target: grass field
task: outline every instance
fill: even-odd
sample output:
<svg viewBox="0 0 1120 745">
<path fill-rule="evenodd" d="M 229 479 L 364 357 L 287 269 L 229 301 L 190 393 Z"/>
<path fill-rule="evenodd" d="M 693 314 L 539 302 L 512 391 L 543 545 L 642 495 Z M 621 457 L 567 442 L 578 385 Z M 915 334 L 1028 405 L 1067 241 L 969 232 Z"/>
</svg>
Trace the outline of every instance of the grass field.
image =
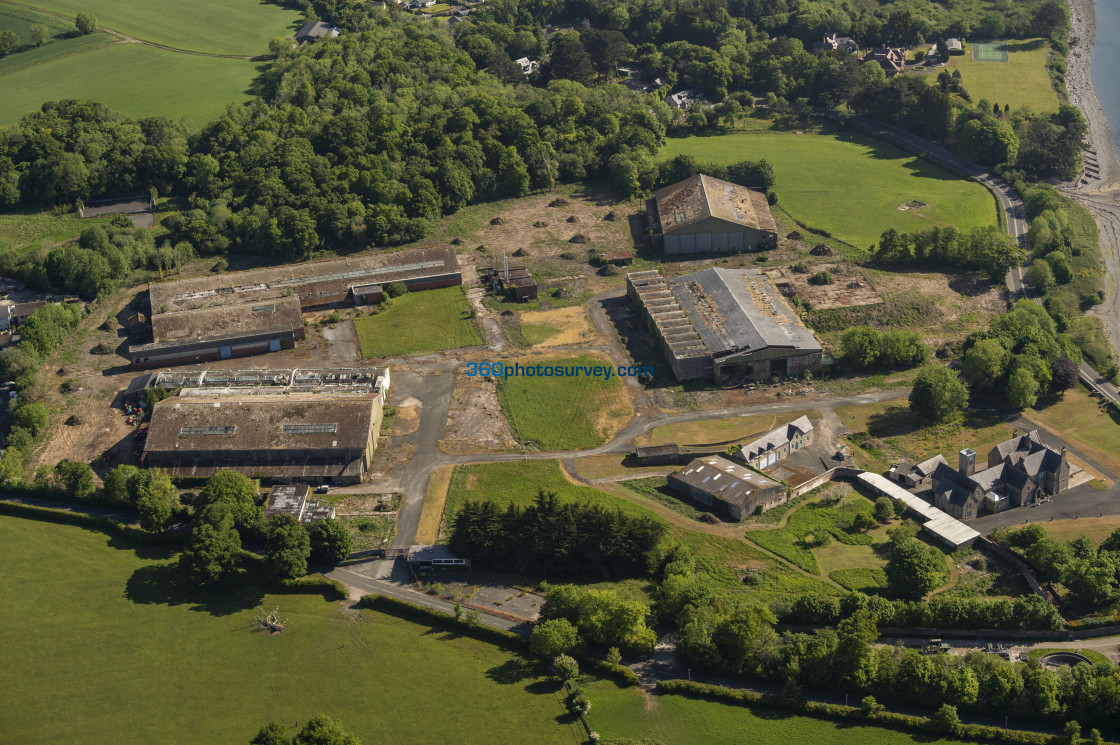
<svg viewBox="0 0 1120 745">
<path fill-rule="evenodd" d="M 301 15 L 295 7 L 265 0 L 194 0 L 188 3 L 177 0 L 99 0 L 94 6 L 83 0 L 23 0 L 24 4 L 73 17 L 80 12 L 93 11 L 100 25 L 138 39 L 175 48 L 217 54 L 258 55 L 268 52 L 268 42 L 277 37 L 292 36 L 301 24 Z"/>
<path fill-rule="evenodd" d="M 632 689 L 622 689 L 608 682 L 581 682 L 580 686 L 585 690 L 592 704 L 588 722 L 604 739 L 625 738 L 632 743 L 662 743 L 676 745 L 735 745 L 752 742 L 780 745 L 807 743 L 815 745 L 905 745 L 919 742 L 925 745 L 958 745 L 965 741 L 940 739 L 927 733 L 916 736 L 894 730 L 803 716 L 763 707 L 741 707 L 675 695 L 640 695 Z"/>
<path fill-rule="evenodd" d="M 1073 520 L 1064 520 L 1038 523 L 1050 537 L 1059 541 L 1068 541 L 1083 536 L 1098 545 L 1120 526 L 1120 514 L 1101 517 L 1081 518 Z"/>
<path fill-rule="evenodd" d="M 791 421 L 803 415 L 811 415 L 811 418 L 818 418 L 814 411 L 795 412 L 705 420 L 664 425 L 655 428 L 648 433 L 635 439 L 638 445 L 662 445 L 670 443 L 692 446 L 706 446 L 727 445 L 745 442 L 766 432 L 785 422 Z"/>
<path fill-rule="evenodd" d="M 248 101 L 251 82 L 259 74 L 260 63 L 244 60 L 215 58 L 171 52 L 140 44 L 119 43 L 66 56 L 54 57 L 41 64 L 16 70 L 0 75 L 0 87 L 5 91 L 0 100 L 0 124 L 14 121 L 50 100 L 77 98 L 95 100 L 134 118 L 160 116 L 175 120 L 187 116 L 196 128 L 218 117 L 230 103 Z M 13 66 L 18 57 L 50 50 L 53 44 L 38 50 L 22 53 L 4 61 Z M 57 42 L 58 49 L 70 42 Z"/>
<path fill-rule="evenodd" d="M 828 574 L 829 578 L 845 588 L 853 591 L 870 592 L 886 586 L 886 579 L 885 572 L 881 569 L 874 569 L 865 567 L 834 570 Z"/>
<path fill-rule="evenodd" d="M 111 36 L 103 32 L 97 32 L 89 35 L 69 37 L 56 40 L 39 47 L 25 50 L 0 59 L 0 83 L 5 82 L 5 76 L 29 68 L 45 64 L 53 60 L 60 59 L 119 43 Z"/>
<path fill-rule="evenodd" d="M 0 213 L 0 251 L 28 252 L 78 237 L 81 231 L 93 225 L 108 223 L 108 218 L 92 218 L 85 220 L 77 217 L 76 212 L 57 217 L 48 212 L 30 213 Z"/>
<path fill-rule="evenodd" d="M 659 155 L 664 159 L 685 153 L 703 161 L 725 163 L 764 158 L 774 166 L 779 204 L 795 218 L 813 229 L 825 231 L 865 252 L 889 228 L 910 232 L 936 225 L 953 225 L 962 229 L 998 224 L 993 197 L 979 184 L 967 181 L 879 140 L 851 133 L 819 134 L 770 129 L 711 136 L 695 136 L 669 139 Z M 918 200 L 928 206 L 900 212 L 899 205 Z"/>
<path fill-rule="evenodd" d="M 1049 45 L 1041 39 L 1001 42 L 1007 46 L 1008 62 L 976 61 L 971 49 L 964 55 L 951 56 L 946 68 L 950 71 L 960 70 L 962 83 L 974 102 L 985 99 L 994 104 L 1009 105 L 1012 111 L 1025 106 L 1040 112 L 1057 112 L 1059 104 L 1058 96 L 1050 81 L 1046 66 L 1049 53 Z M 936 72 L 930 72 L 926 78 L 931 84 L 936 84 Z"/>
<path fill-rule="evenodd" d="M 1116 476 L 1120 476 L 1120 419 L 1111 407 L 1102 407 L 1098 399 L 1089 397 L 1087 389 L 1079 385 L 1076 389 L 1067 391 L 1062 399 L 1039 410 L 1029 409 L 1023 412 L 1025 418 L 1068 440 L 1072 445 Z"/>
<path fill-rule="evenodd" d="M 611 453 L 607 454 L 581 457 L 575 460 L 575 465 L 579 474 L 585 478 L 590 479 L 608 478 L 622 476 L 637 478 L 650 475 L 663 474 L 673 470 L 677 470 L 680 466 L 649 466 L 643 467 L 630 464 L 634 459 L 632 453 L 625 454 Z"/>
<path fill-rule="evenodd" d="M 475 322 L 469 315 L 471 309 L 461 286 L 407 293 L 393 299 L 389 308 L 375 315 L 356 318 L 354 323 L 363 358 L 379 358 L 446 350 L 479 345 L 484 342 Z"/>
<path fill-rule="evenodd" d="M 955 454 L 965 447 L 973 448 L 983 459 L 994 445 L 1011 437 L 1014 428 L 996 419 L 973 412 L 966 412 L 963 422 L 926 427 L 910 413 L 906 403 L 885 402 L 836 408 L 836 412 L 842 422 L 853 434 L 846 437 L 857 465 L 880 473 L 890 465 L 906 459 L 919 462 L 940 453 L 954 465 Z"/>
<path fill-rule="evenodd" d="M 568 721 L 553 685 L 539 680 L 516 656 L 493 645 L 369 611 L 352 612 L 319 596 L 263 593 L 254 582 L 239 583 L 232 591 L 180 595 L 171 584 L 171 557 L 161 548 L 133 548 L 103 534 L 82 528 L 4 517 L 0 519 L 0 541 L 5 547 L 4 571 L 0 575 L 0 653 L 1 731 L 4 742 L 73 742 L 120 745 L 160 742 L 204 745 L 248 742 L 265 722 L 278 719 L 290 728 L 321 712 L 338 720 L 367 743 L 574 743 L 580 733 Z M 275 637 L 250 629 L 261 608 L 277 608 L 288 629 Z"/>
<path fill-rule="evenodd" d="M 502 361 L 507 365 L 550 365 L 554 367 L 605 366 L 612 372 L 610 379 L 589 375 L 554 377 L 519 376 L 501 379 L 498 384 L 498 396 L 514 437 L 523 444 L 534 446 L 545 451 L 562 451 L 592 448 L 602 444 L 628 423 L 633 414 L 633 407 L 623 384 L 607 357 L 586 354 L 576 357 L 546 358 L 536 357 Z"/>
<path fill-rule="evenodd" d="M 53 16 L 27 8 L 8 5 L 0 5 L 0 31 L 9 31 L 15 33 L 19 40 L 17 48 L 30 46 L 33 42 L 30 30 L 30 26 L 34 24 L 41 24 L 47 27 L 51 38 L 46 42 L 47 46 L 57 37 L 73 33 L 77 34 L 74 24 Z"/>
</svg>

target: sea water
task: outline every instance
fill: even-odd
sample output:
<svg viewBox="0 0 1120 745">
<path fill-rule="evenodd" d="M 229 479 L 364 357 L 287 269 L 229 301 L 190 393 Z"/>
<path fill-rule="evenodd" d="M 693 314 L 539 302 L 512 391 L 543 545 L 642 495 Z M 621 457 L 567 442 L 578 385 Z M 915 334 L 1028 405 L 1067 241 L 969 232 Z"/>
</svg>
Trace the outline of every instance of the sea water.
<svg viewBox="0 0 1120 745">
<path fill-rule="evenodd" d="M 1116 41 L 1120 36 L 1120 2 L 1116 0 L 1094 0 L 1096 19 L 1096 29 L 1094 45 L 1091 51 L 1091 78 L 1094 90 L 1106 115 L 1118 153 L 1120 153 L 1120 45 Z"/>
</svg>

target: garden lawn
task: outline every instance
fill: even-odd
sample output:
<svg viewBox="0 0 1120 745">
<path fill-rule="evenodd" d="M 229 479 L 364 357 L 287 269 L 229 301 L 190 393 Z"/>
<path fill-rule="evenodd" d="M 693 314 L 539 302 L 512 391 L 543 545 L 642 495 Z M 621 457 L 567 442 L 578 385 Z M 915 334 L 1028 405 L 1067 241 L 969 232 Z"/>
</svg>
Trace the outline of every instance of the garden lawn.
<svg viewBox="0 0 1120 745">
<path fill-rule="evenodd" d="M 1082 536 L 1092 541 L 1094 545 L 1099 546 L 1102 541 L 1120 527 L 1120 515 L 1111 515 L 1095 518 L 1084 518 L 1038 523 L 1052 539 L 1062 542 L 1072 540 Z"/>
<path fill-rule="evenodd" d="M 62 14 L 72 18 L 81 12 L 93 12 L 102 26 L 142 40 L 179 49 L 216 54 L 257 55 L 268 53 L 268 43 L 274 38 L 292 36 L 304 22 L 296 7 L 266 0 L 193 0 L 187 3 L 180 0 L 99 0 L 94 5 L 84 0 L 24 0 L 23 4 Z"/>
<path fill-rule="evenodd" d="M 216 58 L 172 52 L 141 44 L 120 43 L 65 56 L 55 57 L 41 64 L 0 75 L 0 87 L 5 91 L 0 100 L 0 124 L 11 122 L 38 108 L 46 101 L 70 98 L 95 100 L 133 118 L 160 116 L 175 120 L 186 116 L 196 129 L 221 115 L 228 104 L 248 101 L 248 89 L 259 71 L 260 64 L 248 60 Z"/>
<path fill-rule="evenodd" d="M 356 318 L 354 324 L 363 358 L 379 358 L 446 350 L 479 345 L 484 343 L 475 321 L 470 315 L 471 307 L 461 286 L 406 293 L 392 300 L 389 308 L 375 315 Z"/>
<path fill-rule="evenodd" d="M 662 445 L 670 443 L 676 443 L 683 446 L 713 446 L 728 445 L 747 442 L 775 428 L 780 424 L 793 420 L 803 415 L 809 415 L 813 420 L 820 417 L 815 411 L 801 411 L 795 412 L 705 420 L 662 425 L 635 439 L 639 445 Z"/>
<path fill-rule="evenodd" d="M 1002 107 L 1009 105 L 1012 112 L 1022 107 L 1028 107 L 1038 112 L 1057 112 L 1059 105 L 1058 96 L 1051 83 L 1046 65 L 1049 53 L 1049 45 L 1042 39 L 1027 40 L 1011 40 L 1005 42 L 1008 52 L 1008 62 L 979 62 L 974 60 L 970 44 L 966 50 L 966 54 L 951 56 L 946 68 L 950 71 L 960 70 L 962 83 L 974 102 L 985 99 Z M 935 85 L 939 67 L 927 74 L 926 79 L 931 85 Z"/>
<path fill-rule="evenodd" d="M 908 745 L 919 742 L 925 745 L 957 745 L 966 741 L 940 739 L 924 733 L 916 737 L 904 732 L 834 720 L 821 719 L 763 707 L 745 707 L 675 695 L 650 695 L 633 688 L 621 688 L 607 681 L 581 681 L 580 685 L 587 694 L 592 706 L 588 719 L 590 726 L 605 739 L 626 738 L 628 742 L 670 743 L 674 745 L 738 745 L 742 743 L 837 745 Z"/>
<path fill-rule="evenodd" d="M 571 743 L 579 740 L 552 686 L 522 671 L 518 657 L 494 645 L 370 611 L 355 612 L 315 595 L 265 594 L 251 581 L 230 590 L 180 595 L 173 588 L 173 558 L 164 548 L 134 548 L 95 530 L 0 516 L 0 542 L 4 547 L 4 571 L 0 573 L 0 650 L 1 738 L 6 742 L 79 742 L 96 745 L 248 743 L 263 724 L 276 719 L 291 729 L 321 712 L 339 721 L 366 743 Z M 252 630 L 254 617 L 275 607 L 288 627 L 282 635 L 270 635 Z"/>
<path fill-rule="evenodd" d="M 1082 384 L 1075 389 L 1067 391 L 1061 399 L 1039 410 L 1029 409 L 1023 412 L 1025 418 L 1068 441 L 1072 445 L 1116 476 L 1120 476 L 1120 417 L 1113 408 L 1100 403 L 1099 399 L 1089 397 L 1087 390 Z"/>
<path fill-rule="evenodd" d="M 700 160 L 725 164 L 764 158 L 774 166 L 779 205 L 812 230 L 825 231 L 866 254 L 871 244 L 877 244 L 883 231 L 892 227 L 904 233 L 939 225 L 952 225 L 963 230 L 998 223 L 994 199 L 980 184 L 966 180 L 882 141 L 862 135 L 845 132 L 816 134 L 764 130 L 729 134 L 668 139 L 659 156 L 665 159 L 685 153 Z M 926 207 L 903 211 L 898 206 L 914 201 L 924 202 Z"/>
<path fill-rule="evenodd" d="M 499 379 L 497 390 L 499 400 L 514 437 L 521 443 L 547 451 L 564 451 L 594 448 L 606 442 L 629 422 L 633 415 L 633 407 L 625 386 L 607 356 L 584 354 L 577 357 L 544 358 L 540 357 L 502 360 L 505 365 L 570 367 L 606 367 L 612 375 L 608 378 L 587 374 L 546 377 L 522 375 Z"/>
</svg>

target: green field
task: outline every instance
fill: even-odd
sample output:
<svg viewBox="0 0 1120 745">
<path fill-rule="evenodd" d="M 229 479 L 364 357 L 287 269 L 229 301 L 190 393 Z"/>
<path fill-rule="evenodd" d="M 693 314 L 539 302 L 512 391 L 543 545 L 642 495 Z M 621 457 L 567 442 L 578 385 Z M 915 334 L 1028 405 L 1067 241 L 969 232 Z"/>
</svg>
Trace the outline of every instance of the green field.
<svg viewBox="0 0 1120 745">
<path fill-rule="evenodd" d="M 1074 389 L 1067 391 L 1061 399 L 1037 410 L 1029 408 L 1023 415 L 1032 422 L 1065 439 L 1114 475 L 1120 477 L 1120 417 L 1112 407 L 1101 404 L 1099 399 L 1091 398 L 1083 384 Z"/>
<path fill-rule="evenodd" d="M 953 225 L 964 230 L 997 223 L 994 199 L 982 185 L 958 177 L 880 140 L 847 132 L 816 134 L 809 132 L 762 130 L 710 136 L 695 136 L 669 139 L 660 154 L 663 159 L 686 153 L 700 160 L 725 164 L 764 158 L 774 166 L 779 205 L 809 228 L 825 231 L 865 252 L 889 227 L 909 233 L 936 225 Z M 900 206 L 917 200 L 928 206 L 901 211 Z"/>
<path fill-rule="evenodd" d="M 502 361 L 506 365 L 569 367 L 580 366 L 608 366 L 612 373 L 610 378 L 588 375 L 554 377 L 520 376 L 500 379 L 498 386 L 498 396 L 514 437 L 523 444 L 531 445 L 545 451 L 561 451 L 593 448 L 602 444 L 629 422 L 634 411 L 624 385 L 607 358 L 589 355 L 575 357 L 542 359 L 537 357 Z"/>
<path fill-rule="evenodd" d="M 73 18 L 80 12 L 94 12 L 101 26 L 141 40 L 180 49 L 217 54 L 256 55 L 267 53 L 269 40 L 293 35 L 301 24 L 301 15 L 294 7 L 264 0 L 193 0 L 189 3 L 177 0 L 101 0 L 94 4 L 81 0 L 24 0 L 24 4 Z"/>
<path fill-rule="evenodd" d="M 911 735 L 907 733 L 865 725 L 801 716 L 789 712 L 761 707 L 747 708 L 675 695 L 636 696 L 634 689 L 622 689 L 605 682 L 587 684 L 580 682 L 592 704 L 588 723 L 604 738 L 626 738 L 629 743 L 662 743 L 666 745 L 738 745 L 745 743 L 762 743 L 766 745 L 800 745 L 807 742 L 816 745 L 901 745 L 919 742 L 925 745 L 958 745 L 968 741 L 940 739 L 930 734 Z"/>
<path fill-rule="evenodd" d="M 849 532 L 848 528 L 857 512 L 872 512 L 872 502 L 853 491 L 848 491 L 837 505 L 828 505 L 822 500 L 812 501 L 791 512 L 785 525 L 777 529 L 748 531 L 747 538 L 813 574 L 826 574 L 834 570 L 860 567 L 879 568 L 886 563 L 872 551 L 871 544 L 885 539 L 885 529 L 880 528 L 867 533 Z"/>
<path fill-rule="evenodd" d="M 0 5 L 0 31 L 11 31 L 17 35 L 21 47 L 28 46 L 33 43 L 29 27 L 34 24 L 42 24 L 48 28 L 51 38 L 47 44 L 56 37 L 77 32 L 74 24 L 57 17 L 35 11 L 28 8 L 6 5 Z"/>
<path fill-rule="evenodd" d="M 95 100 L 134 118 L 160 116 L 175 120 L 187 116 L 196 128 L 218 117 L 230 103 L 248 101 L 250 84 L 259 72 L 260 64 L 246 60 L 217 58 L 171 52 L 140 44 L 121 43 L 60 57 L 45 54 L 53 48 L 60 49 L 72 41 L 63 41 L 35 50 L 14 55 L 3 61 L 14 67 L 20 57 L 42 53 L 49 58 L 43 64 L 15 69 L 7 74 L 0 66 L 0 87 L 5 91 L 0 100 L 0 124 L 11 122 L 40 107 L 44 101 L 74 98 Z"/>
<path fill-rule="evenodd" d="M 1008 49 L 1008 62 L 986 61 L 977 61 L 971 52 L 950 57 L 946 70 L 960 70 L 963 85 L 975 103 L 984 98 L 1002 108 L 1009 104 L 1012 111 L 1025 106 L 1040 112 L 1057 112 L 1059 104 L 1058 96 L 1052 85 L 1046 66 L 1050 49 L 1043 39 L 1002 42 Z M 931 71 L 926 78 L 931 84 L 936 84 L 936 71 Z"/>
<path fill-rule="evenodd" d="M 322 712 L 340 721 L 367 743 L 578 743 L 553 687 L 526 671 L 516 656 L 493 645 L 368 611 L 356 612 L 317 596 L 263 594 L 253 582 L 240 583 L 234 591 L 182 595 L 173 588 L 169 553 L 158 547 L 133 548 L 94 530 L 2 516 L 0 534 L 5 557 L 0 579 L 0 647 L 1 739 L 6 742 L 135 745 L 157 742 L 205 745 L 248 742 L 263 724 L 275 718 L 291 728 Z M 250 627 L 261 609 L 278 609 L 288 628 L 281 636 L 258 633 Z"/>
<path fill-rule="evenodd" d="M 462 287 L 449 287 L 408 293 L 391 300 L 389 308 L 375 315 L 356 318 L 354 324 L 363 358 L 379 358 L 446 350 L 479 345 L 485 343 L 475 322 L 469 315 L 471 308 Z"/>
</svg>

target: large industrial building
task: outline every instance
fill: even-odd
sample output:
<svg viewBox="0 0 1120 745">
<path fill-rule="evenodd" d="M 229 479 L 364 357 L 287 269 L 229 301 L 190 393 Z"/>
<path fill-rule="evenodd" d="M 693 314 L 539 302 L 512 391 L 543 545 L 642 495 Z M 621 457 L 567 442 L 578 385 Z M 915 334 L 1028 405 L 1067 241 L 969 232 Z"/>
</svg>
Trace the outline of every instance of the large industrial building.
<svg viewBox="0 0 1120 745">
<path fill-rule="evenodd" d="M 382 420 L 382 409 L 389 382 L 388 368 L 358 368 L 330 370 L 293 370 L 169 371 L 155 375 L 151 385 L 180 391 L 155 405 L 144 449 L 144 461 L 149 466 L 163 468 L 176 478 L 207 478 L 219 471 L 232 470 L 281 483 L 355 484 L 364 481 L 374 453 Z"/>
<path fill-rule="evenodd" d="M 658 190 L 647 210 L 655 240 L 660 240 L 666 255 L 683 254 L 755 251 L 777 243 L 777 227 L 765 196 L 761 192 L 702 174 L 690 178 Z"/>
<path fill-rule="evenodd" d="M 656 334 L 665 357 L 677 380 L 709 378 L 719 385 L 736 378 L 747 380 L 761 380 L 797 375 L 820 367 L 823 349 L 764 273 L 754 269 L 710 268 L 665 281 L 657 270 L 627 274 L 628 293 L 651 330 Z"/>
<path fill-rule="evenodd" d="M 152 343 L 129 346 L 128 357 L 133 367 L 140 369 L 195 363 L 259 354 L 291 347 L 304 336 L 303 311 L 380 302 L 383 284 L 402 282 L 411 291 L 463 284 L 455 250 L 447 247 L 388 253 L 382 253 L 151 284 L 149 290 Z"/>
</svg>

